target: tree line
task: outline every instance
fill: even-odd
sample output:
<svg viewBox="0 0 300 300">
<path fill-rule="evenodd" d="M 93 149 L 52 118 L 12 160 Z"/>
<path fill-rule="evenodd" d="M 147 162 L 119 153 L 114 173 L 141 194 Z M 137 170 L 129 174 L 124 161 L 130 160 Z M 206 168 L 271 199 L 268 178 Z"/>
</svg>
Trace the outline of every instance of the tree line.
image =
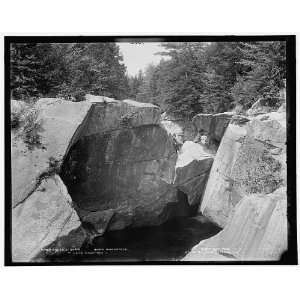
<svg viewBox="0 0 300 300">
<path fill-rule="evenodd" d="M 154 103 L 170 114 L 184 116 L 188 118 L 197 113 L 214 113 L 226 111 L 236 108 L 247 109 L 260 97 L 277 97 L 280 89 L 284 86 L 284 82 L 286 75 L 286 63 L 285 42 L 273 41 L 275 42 L 216 42 L 208 43 L 190 42 L 162 43 L 163 50 L 160 54 L 163 58 L 157 66 L 149 65 L 145 72 L 140 71 L 136 76 L 128 76 L 117 43 L 76 43 L 68 44 L 48 43 L 12 44 L 10 49 L 11 89 L 11 98 L 16 99 L 28 99 L 42 97 L 61 97 L 75 101 L 82 101 L 87 93 L 112 97 L 119 100 L 130 98 L 138 101 Z"/>
<path fill-rule="evenodd" d="M 159 54 L 166 57 L 156 66 L 151 65 L 146 69 L 143 80 L 136 95 L 136 100 L 144 102 L 151 102 L 160 106 L 169 113 L 182 116 L 191 117 L 197 113 L 216 113 L 235 109 L 246 110 L 259 98 L 268 98 L 278 97 L 280 89 L 284 88 L 286 73 L 286 57 L 285 42 L 273 41 L 275 42 L 238 42 L 186 43 L 182 42 L 174 43 L 163 43 L 164 51 Z"/>
<path fill-rule="evenodd" d="M 114 43 L 74 43 L 70 44 L 50 43 L 17 43 L 11 45 L 10 53 L 11 97 L 15 99 L 26 99 L 42 97 L 61 97 L 78 101 L 84 100 L 84 95 L 88 93 L 121 99 L 125 98 L 128 90 L 128 81 L 126 75 L 126 68 L 122 61 L 118 46 Z"/>
</svg>

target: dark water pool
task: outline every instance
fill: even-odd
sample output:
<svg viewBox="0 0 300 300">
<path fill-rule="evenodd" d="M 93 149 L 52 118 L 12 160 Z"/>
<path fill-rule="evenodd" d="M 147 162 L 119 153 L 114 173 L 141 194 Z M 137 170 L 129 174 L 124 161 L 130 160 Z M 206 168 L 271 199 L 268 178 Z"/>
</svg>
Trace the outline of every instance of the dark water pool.
<svg viewBox="0 0 300 300">
<path fill-rule="evenodd" d="M 194 217 L 181 217 L 171 220 L 160 226 L 147 227 L 108 232 L 103 237 L 99 237 L 95 239 L 92 245 L 87 246 L 83 249 L 59 255 L 52 255 L 47 257 L 45 261 L 54 262 L 108 262 L 117 261 L 124 262 L 132 261 L 136 262 L 151 261 L 174 261 L 179 260 L 185 256 L 191 249 L 194 246 L 204 239 L 206 239 L 218 233 L 220 228 L 209 222 L 202 216 Z"/>
</svg>

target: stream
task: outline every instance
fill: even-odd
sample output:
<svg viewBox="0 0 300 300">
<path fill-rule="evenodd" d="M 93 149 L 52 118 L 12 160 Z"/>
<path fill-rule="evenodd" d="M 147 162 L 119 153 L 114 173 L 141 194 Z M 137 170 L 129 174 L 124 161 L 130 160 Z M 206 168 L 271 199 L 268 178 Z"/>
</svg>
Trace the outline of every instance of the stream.
<svg viewBox="0 0 300 300">
<path fill-rule="evenodd" d="M 82 249 L 62 254 L 58 254 L 48 255 L 45 259 L 46 262 L 75 262 L 79 263 L 90 262 L 134 262 L 157 261 L 176 261 L 180 260 L 196 245 L 202 240 L 206 239 L 218 233 L 221 229 L 209 221 L 204 217 L 199 215 L 192 217 L 178 217 L 168 221 L 160 226 L 156 226 L 136 228 L 108 232 L 101 237 L 95 238 L 92 245 L 87 246 Z"/>
</svg>

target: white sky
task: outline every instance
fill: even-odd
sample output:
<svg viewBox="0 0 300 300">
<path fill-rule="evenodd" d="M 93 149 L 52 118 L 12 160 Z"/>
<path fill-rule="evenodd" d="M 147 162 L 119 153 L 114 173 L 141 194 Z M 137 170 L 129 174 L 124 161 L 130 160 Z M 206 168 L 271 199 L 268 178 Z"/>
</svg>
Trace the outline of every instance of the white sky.
<svg viewBox="0 0 300 300">
<path fill-rule="evenodd" d="M 158 55 L 153 55 L 157 52 L 161 52 L 165 49 L 160 46 L 160 43 L 154 43 L 146 42 L 142 44 L 118 43 L 120 47 L 120 51 L 123 56 L 125 66 L 126 64 L 128 74 L 133 76 L 137 74 L 140 69 L 144 71 L 148 64 L 152 63 L 156 65 L 161 60 L 162 56 Z"/>
</svg>

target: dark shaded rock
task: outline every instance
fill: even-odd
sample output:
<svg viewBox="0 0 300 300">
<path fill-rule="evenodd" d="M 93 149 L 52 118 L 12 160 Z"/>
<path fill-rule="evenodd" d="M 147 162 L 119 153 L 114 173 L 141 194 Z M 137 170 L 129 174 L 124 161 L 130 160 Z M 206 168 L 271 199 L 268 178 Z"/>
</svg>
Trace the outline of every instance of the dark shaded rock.
<svg viewBox="0 0 300 300">
<path fill-rule="evenodd" d="M 224 112 L 226 113 L 221 113 L 213 115 L 213 117 L 210 132 L 210 138 L 218 142 L 220 142 L 224 134 L 226 129 L 232 118 L 234 114 L 235 113 Z"/>
<path fill-rule="evenodd" d="M 151 104 L 138 103 L 130 100 L 120 102 L 98 103 L 94 106 L 88 122 L 78 142 L 71 148 L 63 166 L 61 175 L 68 188 L 73 199 L 81 212 L 89 216 L 91 212 L 99 216 L 101 211 L 112 210 L 112 216 L 107 225 L 107 230 L 115 230 L 130 226 L 159 225 L 168 219 L 162 213 L 168 203 L 177 203 L 176 189 L 172 184 L 175 173 L 175 165 L 177 157 L 175 146 L 172 139 L 165 130 L 158 125 L 160 114 L 159 108 Z M 97 227 L 96 220 L 88 217 L 90 223 Z M 95 231 L 101 232 L 104 228 L 99 228 Z M 86 216 L 82 215 L 82 220 L 87 220 Z"/>
<path fill-rule="evenodd" d="M 213 119 L 213 114 L 204 114 L 200 113 L 202 114 L 197 114 L 197 115 L 193 117 L 192 121 L 193 123 L 196 127 L 199 134 L 204 135 L 209 135 L 210 133 L 211 124 Z"/>
<path fill-rule="evenodd" d="M 213 146 L 218 146 L 224 134 L 227 127 L 235 113 L 227 112 L 224 113 L 214 114 L 198 114 L 193 117 L 192 121 L 197 129 L 198 136 L 197 140 L 201 143 L 204 143 L 200 140 L 202 140 L 203 135 L 206 138 L 207 142 L 205 142 L 209 148 L 216 148 Z"/>
</svg>

